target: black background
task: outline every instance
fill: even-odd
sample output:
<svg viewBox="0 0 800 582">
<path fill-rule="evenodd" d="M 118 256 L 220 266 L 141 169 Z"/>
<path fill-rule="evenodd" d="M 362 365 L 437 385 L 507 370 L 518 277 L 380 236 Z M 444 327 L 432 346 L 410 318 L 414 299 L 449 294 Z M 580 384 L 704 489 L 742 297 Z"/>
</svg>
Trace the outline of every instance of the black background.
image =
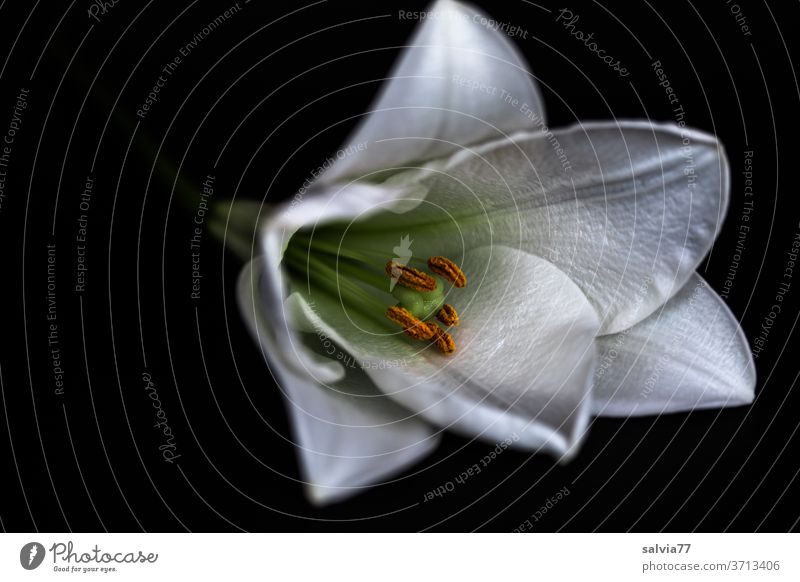
<svg viewBox="0 0 800 582">
<path fill-rule="evenodd" d="M 798 464 L 797 324 L 800 280 L 794 282 L 759 357 L 757 399 L 753 407 L 648 418 L 596 421 L 579 457 L 563 468 L 547 458 L 508 450 L 470 482 L 431 502 L 421 503 L 425 493 L 452 479 L 487 453 L 490 446 L 447 435 L 438 451 L 398 479 L 344 503 L 318 510 L 303 497 L 283 401 L 238 313 L 233 286 L 242 264 L 206 232 L 202 240 L 202 299 L 190 299 L 192 210 L 186 210 L 177 192 L 215 174 L 215 197 L 272 202 L 288 198 L 342 142 L 368 105 L 416 22 L 398 18 L 398 10 L 421 10 L 426 5 L 407 2 L 358 3 L 333 0 L 307 4 L 252 1 L 198 45 L 169 78 L 154 108 L 137 124 L 136 113 L 164 65 L 230 2 L 120 1 L 96 22 L 88 17 L 89 1 L 36 4 L 17 0 L 0 7 L 0 130 L 5 131 L 21 87 L 31 91 L 14 145 L 0 215 L 3 285 L 0 424 L 1 527 L 8 531 L 421 530 L 513 530 L 565 486 L 571 493 L 533 525 L 534 531 L 753 531 L 783 531 L 797 527 Z M 674 119 L 674 112 L 650 65 L 660 59 L 685 110 L 688 124 L 717 134 L 726 147 L 734 174 L 729 218 L 709 258 L 699 269 L 717 291 L 723 286 L 735 249 L 743 205 L 744 151 L 753 151 L 754 208 L 745 247 L 728 302 L 752 341 L 770 310 L 798 225 L 795 140 L 800 94 L 790 55 L 797 44 L 798 3 L 747 1 L 535 4 L 516 0 L 480 4 L 494 19 L 527 29 L 527 38 L 513 38 L 540 83 L 552 128 L 587 119 L 631 118 Z M 58 336 L 65 381 L 64 394 L 55 394 L 48 334 L 47 245 L 56 243 Z M 581 16 L 578 25 L 627 66 L 631 76 L 620 78 L 554 20 L 562 6 Z M 86 290 L 75 293 L 76 241 L 80 197 L 87 175 L 94 179 L 88 225 Z M 181 457 L 171 464 L 162 461 L 154 412 L 141 377 L 146 370 L 153 378 Z M 753 34 L 744 35 L 731 9 L 736 5 Z"/>
</svg>

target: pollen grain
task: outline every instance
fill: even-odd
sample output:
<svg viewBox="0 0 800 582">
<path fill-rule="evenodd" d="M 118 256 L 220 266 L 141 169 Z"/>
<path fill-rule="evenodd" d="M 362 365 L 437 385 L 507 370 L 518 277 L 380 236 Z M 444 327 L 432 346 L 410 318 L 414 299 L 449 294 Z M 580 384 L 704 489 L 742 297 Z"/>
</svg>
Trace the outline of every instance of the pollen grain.
<svg viewBox="0 0 800 582">
<path fill-rule="evenodd" d="M 435 335 L 433 339 L 440 352 L 446 355 L 450 355 L 456 352 L 456 345 L 451 335 L 434 324 L 431 326 L 435 328 Z"/>
<path fill-rule="evenodd" d="M 462 288 L 466 286 L 467 282 L 466 276 L 456 264 L 446 257 L 440 256 L 430 256 L 427 262 L 430 269 L 436 274 L 447 280 L 458 288 Z"/>
<path fill-rule="evenodd" d="M 436 280 L 431 276 L 424 272 L 392 260 L 387 262 L 385 271 L 388 277 L 396 280 L 400 285 L 422 292 L 427 292 L 435 290 L 437 286 Z"/>
<path fill-rule="evenodd" d="M 438 320 L 448 327 L 454 326 L 458 326 L 460 322 L 459 317 L 457 312 L 453 306 L 448 304 L 444 304 L 438 312 L 436 316 Z"/>
<path fill-rule="evenodd" d="M 410 337 L 414 339 L 425 341 L 433 339 L 438 328 L 435 324 L 429 324 L 413 316 L 407 309 L 397 306 L 390 306 L 387 310 L 386 314 L 387 318 L 402 327 L 405 333 Z"/>
</svg>

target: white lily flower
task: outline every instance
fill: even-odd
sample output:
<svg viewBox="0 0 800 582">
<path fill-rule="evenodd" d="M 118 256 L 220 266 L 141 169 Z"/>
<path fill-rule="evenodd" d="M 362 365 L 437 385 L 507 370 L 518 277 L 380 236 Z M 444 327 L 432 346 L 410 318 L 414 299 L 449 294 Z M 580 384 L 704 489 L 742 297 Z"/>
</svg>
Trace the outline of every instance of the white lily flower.
<svg viewBox="0 0 800 582">
<path fill-rule="evenodd" d="M 694 271 L 712 244 L 728 205 L 729 169 L 721 145 L 711 135 L 675 125 L 637 121 L 591 122 L 553 131 L 547 128 L 538 89 L 510 40 L 484 25 L 474 9 L 450 0 L 440 0 L 410 41 L 383 90 L 344 150 L 350 152 L 326 171 L 307 192 L 272 210 L 260 227 L 263 255 L 252 261 L 240 279 L 240 304 L 288 402 L 302 473 L 311 501 L 321 504 L 339 500 L 399 473 L 431 451 L 443 429 L 495 443 L 511 437 L 516 447 L 566 459 L 575 453 L 593 415 L 628 416 L 748 404 L 754 396 L 755 371 L 747 342 L 728 308 Z M 466 275 L 467 285 L 459 288 L 424 265 L 428 257 L 446 257 Z M 397 301 L 412 317 L 408 334 L 385 314 Z M 403 285 L 404 265 L 418 269 L 408 273 L 434 281 L 436 291 Z M 458 314 L 459 326 L 431 323 L 446 301 Z M 414 331 L 413 322 L 423 321 L 442 341 Z"/>
</svg>

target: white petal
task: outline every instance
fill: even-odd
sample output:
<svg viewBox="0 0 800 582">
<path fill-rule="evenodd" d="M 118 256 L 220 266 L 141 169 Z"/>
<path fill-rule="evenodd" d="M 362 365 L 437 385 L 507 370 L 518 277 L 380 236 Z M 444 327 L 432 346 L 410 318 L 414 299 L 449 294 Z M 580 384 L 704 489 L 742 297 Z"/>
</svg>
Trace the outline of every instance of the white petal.
<svg viewBox="0 0 800 582">
<path fill-rule="evenodd" d="M 279 346 L 291 342 L 290 326 L 286 321 L 285 300 L 289 294 L 289 287 L 281 267 L 281 262 L 288 242 L 298 229 L 305 226 L 313 227 L 335 220 L 364 216 L 402 204 L 407 199 L 418 200 L 425 192 L 417 193 L 418 186 L 414 184 L 393 186 L 362 183 L 352 183 L 327 187 L 317 186 L 307 191 L 300 192 L 291 200 L 274 208 L 263 217 L 260 230 L 263 268 L 271 276 L 265 277 L 259 292 L 259 300 L 270 321 L 270 327 Z M 318 368 L 318 375 L 324 371 L 317 366 L 319 359 L 308 353 L 298 349 L 295 357 L 302 362 L 301 368 Z M 333 382 L 340 378 L 336 371 L 338 364 L 327 363 L 324 367 L 331 370 L 331 376 L 321 376 L 316 379 L 322 382 Z"/>
<path fill-rule="evenodd" d="M 595 374 L 594 413 L 605 416 L 636 416 L 750 404 L 754 398 L 755 368 L 751 352 L 739 324 L 722 300 L 699 275 L 695 274 L 680 292 L 660 310 L 632 328 L 620 333 L 599 338 L 599 358 Z"/>
<path fill-rule="evenodd" d="M 455 154 L 450 160 L 431 163 L 425 170 L 409 171 L 394 177 L 393 183 L 420 181 L 428 189 L 424 204 L 400 218 L 388 215 L 386 223 L 411 232 L 413 223 L 424 223 L 435 213 L 445 227 L 449 221 L 440 208 L 456 216 L 466 246 L 493 242 L 520 248 L 548 259 L 571 277 L 585 293 L 603 319 L 602 333 L 620 332 L 648 316 L 682 287 L 712 245 L 728 204 L 729 168 L 720 144 L 710 135 L 673 125 L 628 121 L 616 123 L 587 123 L 551 133 L 527 133 Z M 442 229 L 437 245 L 453 247 L 450 252 L 460 251 L 461 239 Z M 387 236 L 397 238 L 397 231 L 386 232 Z M 414 197 L 422 198 L 418 187 Z"/>
<path fill-rule="evenodd" d="M 313 367 L 313 359 L 298 354 L 308 352 L 298 335 L 285 335 L 291 343 L 276 342 L 274 325 L 286 317 L 275 317 L 264 311 L 264 306 L 256 290 L 260 292 L 262 265 L 259 261 L 252 261 L 240 276 L 238 289 L 240 308 L 262 350 L 287 401 L 299 455 L 300 466 L 310 500 L 319 505 L 341 500 L 389 477 L 428 454 L 438 444 L 438 435 L 426 424 L 377 390 L 355 361 L 346 359 L 334 360 L 340 371 L 337 382 L 326 385 L 320 383 L 319 376 L 334 377 L 328 369 Z M 318 337 L 314 337 L 322 351 L 329 354 L 330 346 Z"/>
<path fill-rule="evenodd" d="M 368 114 L 349 139 L 344 151 L 353 146 L 360 150 L 337 161 L 321 179 L 329 183 L 346 177 L 357 178 L 368 173 L 450 154 L 461 146 L 499 137 L 505 132 L 541 128 L 544 124 L 544 113 L 538 90 L 519 53 L 505 34 L 486 24 L 486 17 L 475 8 L 449 0 L 440 0 L 432 6 L 426 18 L 409 41 Z M 506 95 L 518 101 L 514 106 L 505 99 Z"/>
<path fill-rule="evenodd" d="M 379 369 L 366 370 L 384 392 L 436 425 L 495 443 L 510 438 L 519 446 L 560 456 L 572 452 L 585 431 L 590 407 L 589 391 L 595 355 L 594 338 L 600 320 L 580 290 L 560 270 L 541 258 L 505 247 L 499 246 L 468 250 L 462 266 L 470 281 L 465 289 L 453 290 L 447 300 L 460 312 L 461 325 L 451 330 L 459 351 L 452 357 L 444 356 L 431 346 L 405 338 L 399 331 L 382 332 L 351 312 L 337 308 L 335 301 L 325 305 L 319 297 L 313 299 L 318 317 L 316 324 L 350 351 Z M 381 361 L 399 358 L 407 365 L 380 370 Z"/>
</svg>

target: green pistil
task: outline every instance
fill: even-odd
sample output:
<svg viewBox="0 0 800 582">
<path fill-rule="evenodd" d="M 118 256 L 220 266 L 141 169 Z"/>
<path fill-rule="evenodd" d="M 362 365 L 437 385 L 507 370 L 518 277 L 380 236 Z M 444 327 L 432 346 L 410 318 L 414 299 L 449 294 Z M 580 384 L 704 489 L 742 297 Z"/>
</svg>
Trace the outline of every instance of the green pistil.
<svg viewBox="0 0 800 582">
<path fill-rule="evenodd" d="M 419 319 L 424 320 L 433 317 L 440 310 L 444 303 L 444 284 L 441 278 L 435 275 L 432 275 L 435 280 L 437 285 L 436 289 L 428 292 L 420 292 L 397 284 L 392 291 L 392 295 L 399 301 L 399 305 L 405 308 L 413 315 Z"/>
</svg>

